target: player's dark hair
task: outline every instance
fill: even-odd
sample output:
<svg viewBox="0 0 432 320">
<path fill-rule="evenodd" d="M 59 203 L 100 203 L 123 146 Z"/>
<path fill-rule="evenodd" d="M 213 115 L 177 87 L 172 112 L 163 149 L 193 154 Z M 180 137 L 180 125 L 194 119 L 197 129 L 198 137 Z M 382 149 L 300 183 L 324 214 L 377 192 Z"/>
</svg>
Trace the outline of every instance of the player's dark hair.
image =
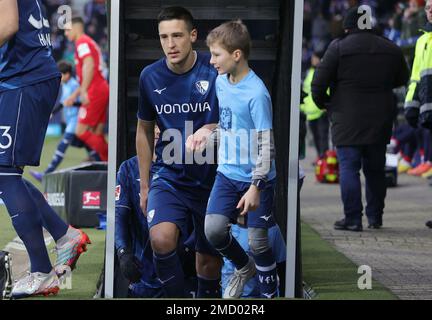
<svg viewBox="0 0 432 320">
<path fill-rule="evenodd" d="M 57 63 L 57 66 L 59 70 L 62 74 L 66 74 L 67 73 L 72 74 L 73 68 L 72 64 L 70 62 L 63 60 L 62 60 Z"/>
<path fill-rule="evenodd" d="M 86 26 L 85 25 L 83 18 L 79 16 L 74 16 L 76 17 L 73 17 L 71 21 L 73 25 L 74 24 L 81 24 L 82 26 Z"/>
<path fill-rule="evenodd" d="M 184 20 L 187 25 L 190 32 L 194 29 L 194 20 L 192 14 L 188 10 L 183 7 L 177 6 L 173 6 L 171 7 L 167 7 L 162 9 L 157 18 L 158 24 L 163 21 L 176 20 Z"/>
</svg>

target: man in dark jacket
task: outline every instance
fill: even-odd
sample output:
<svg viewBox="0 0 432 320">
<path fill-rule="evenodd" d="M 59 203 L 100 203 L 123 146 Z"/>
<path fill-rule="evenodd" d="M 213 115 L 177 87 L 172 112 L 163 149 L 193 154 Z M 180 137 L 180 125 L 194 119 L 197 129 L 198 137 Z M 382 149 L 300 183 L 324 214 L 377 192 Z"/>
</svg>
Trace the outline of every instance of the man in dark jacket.
<svg viewBox="0 0 432 320">
<path fill-rule="evenodd" d="M 401 50 L 390 41 L 373 33 L 371 28 L 360 30 L 360 27 L 365 28 L 359 22 L 367 13 L 358 13 L 358 6 L 348 11 L 344 21 L 345 35 L 331 43 L 315 73 L 312 83 L 312 97 L 318 107 L 328 110 L 330 119 L 333 144 L 336 146 L 340 169 L 340 182 L 345 218 L 335 222 L 335 229 L 362 231 L 362 213 L 361 186 L 359 172 L 362 167 L 366 180 L 366 214 L 370 228 L 381 228 L 382 218 L 386 193 L 385 170 L 385 160 L 386 146 L 390 139 L 393 121 L 396 115 L 396 107 L 393 98 L 392 89 L 406 84 L 409 78 L 409 72 Z M 326 92 L 330 86 L 330 96 Z"/>
</svg>

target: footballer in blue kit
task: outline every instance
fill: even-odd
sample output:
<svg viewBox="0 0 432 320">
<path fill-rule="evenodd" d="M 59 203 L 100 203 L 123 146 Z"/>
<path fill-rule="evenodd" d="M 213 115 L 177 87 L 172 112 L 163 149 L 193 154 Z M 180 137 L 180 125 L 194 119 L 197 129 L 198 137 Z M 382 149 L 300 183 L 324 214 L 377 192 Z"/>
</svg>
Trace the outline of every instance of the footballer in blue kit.
<svg viewBox="0 0 432 320">
<path fill-rule="evenodd" d="M 138 166 L 138 158 L 135 156 L 122 163 L 117 174 L 116 197 L 116 218 L 115 245 L 120 264 L 120 268 L 124 276 L 130 281 L 129 288 L 129 297 L 135 297 L 154 298 L 163 297 L 162 285 L 157 276 L 155 270 L 153 263 L 153 253 L 150 242 L 147 221 L 140 208 L 140 180 Z M 189 265 L 191 260 L 195 260 L 193 255 L 194 247 L 194 236 L 191 232 L 191 223 L 190 223 L 181 240 L 182 245 L 180 246 L 182 266 Z M 196 289 L 196 279 L 194 272 L 190 272 L 185 278 L 186 293 L 193 293 Z"/>
<path fill-rule="evenodd" d="M 246 26 L 240 21 L 229 21 L 212 30 L 207 37 L 207 44 L 212 55 L 211 62 L 219 74 L 216 83 L 216 89 L 220 111 L 219 129 L 220 133 L 220 143 L 218 151 L 218 171 L 208 204 L 205 222 L 205 233 L 209 241 L 221 254 L 235 265 L 235 271 L 227 283 L 223 293 L 223 299 L 241 298 L 246 282 L 257 274 L 260 298 L 272 298 L 278 295 L 276 261 L 269 242 L 268 230 L 274 223 L 272 213 L 276 173 L 275 169 L 272 118 L 272 106 L 270 96 L 263 82 L 248 65 L 248 58 L 250 51 L 250 36 Z M 230 232 L 230 225 L 236 222 L 239 215 L 247 215 L 247 222 L 250 254 L 249 256 Z"/>
<path fill-rule="evenodd" d="M 1 32 L 0 43 L 0 197 L 4 202 L 16 231 L 26 247 L 30 260 L 30 274 L 19 280 L 13 287 L 12 298 L 21 298 L 34 295 L 56 294 L 59 290 L 59 281 L 57 273 L 63 273 L 65 265 L 73 268 L 80 254 L 90 242 L 86 234 L 65 224 L 48 204 L 42 194 L 29 182 L 22 178 L 23 168 L 27 165 L 39 165 L 41 152 L 50 115 L 57 98 L 60 84 L 60 74 L 51 53 L 50 29 L 41 0 L 2 0 L 0 4 L 0 28 Z M 42 226 L 48 230 L 56 242 L 57 260 L 53 269 L 45 245 Z"/>
<path fill-rule="evenodd" d="M 192 44 L 196 41 L 197 31 L 193 25 L 193 18 L 189 11 L 181 7 L 169 7 L 162 10 L 158 17 L 159 38 L 166 57 L 148 66 L 142 71 L 139 82 L 139 99 L 136 143 L 139 162 L 140 179 L 141 207 L 146 214 L 154 256 L 154 264 L 166 297 L 184 297 L 184 275 L 176 249 L 180 238 L 185 232 L 188 219 L 192 218 L 196 240 L 196 266 L 198 281 L 197 297 L 220 297 L 220 268 L 223 260 L 208 242 L 204 234 L 204 220 L 207 201 L 215 177 L 216 165 L 209 163 L 199 163 L 193 154 L 188 154 L 184 148 L 187 137 L 194 136 L 199 143 L 199 131 L 205 129 L 211 130 L 215 128 L 218 121 L 219 112 L 215 89 L 216 72 L 209 62 L 210 55 L 198 53 L 192 49 Z M 154 131 L 155 123 L 161 131 L 155 149 L 156 159 L 152 165 Z M 150 170 L 153 177 L 150 181 Z"/>
<path fill-rule="evenodd" d="M 115 213 L 116 215 L 115 246 L 120 263 L 120 267 L 124 275 L 130 282 L 129 288 L 132 296 L 143 297 L 162 297 L 161 285 L 157 278 L 153 264 L 153 252 L 151 248 L 148 232 L 147 222 L 141 210 L 140 206 L 139 191 L 140 193 L 138 162 L 137 158 L 134 157 L 121 164 L 117 176 Z"/>
</svg>

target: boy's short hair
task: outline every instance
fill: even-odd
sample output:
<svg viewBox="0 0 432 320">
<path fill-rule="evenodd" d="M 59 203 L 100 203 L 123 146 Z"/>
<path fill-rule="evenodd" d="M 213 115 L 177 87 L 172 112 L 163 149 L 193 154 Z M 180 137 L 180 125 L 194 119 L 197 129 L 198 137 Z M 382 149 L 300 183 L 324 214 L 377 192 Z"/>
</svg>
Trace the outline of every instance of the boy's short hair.
<svg viewBox="0 0 432 320">
<path fill-rule="evenodd" d="M 62 60 L 57 63 L 57 66 L 60 72 L 63 74 L 69 73 L 72 74 L 72 72 L 73 68 L 71 63 L 67 61 L 63 60 Z"/>
<path fill-rule="evenodd" d="M 240 20 L 232 20 L 224 23 L 212 30 L 208 35 L 206 41 L 207 45 L 210 46 L 211 44 L 218 43 L 231 53 L 238 49 L 239 49 L 243 52 L 245 59 L 248 59 L 250 53 L 251 45 L 251 40 L 249 32 L 245 24 Z"/>
<path fill-rule="evenodd" d="M 183 20 L 186 24 L 191 32 L 194 28 L 194 20 L 192 14 L 186 8 L 178 6 L 173 6 L 171 7 L 167 7 L 162 9 L 157 18 L 158 24 L 163 21 L 176 20 Z"/>
</svg>

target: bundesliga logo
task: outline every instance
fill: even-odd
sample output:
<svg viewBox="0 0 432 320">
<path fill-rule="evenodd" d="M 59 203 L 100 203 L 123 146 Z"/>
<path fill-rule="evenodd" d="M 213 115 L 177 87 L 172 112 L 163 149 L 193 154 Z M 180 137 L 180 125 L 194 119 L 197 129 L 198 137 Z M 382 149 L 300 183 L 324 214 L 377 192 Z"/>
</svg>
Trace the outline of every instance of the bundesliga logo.
<svg viewBox="0 0 432 320">
<path fill-rule="evenodd" d="M 85 209 L 100 209 L 101 203 L 101 199 L 100 197 L 101 193 L 96 191 L 84 191 L 82 195 L 83 195 L 82 200 L 82 208 Z"/>
</svg>

